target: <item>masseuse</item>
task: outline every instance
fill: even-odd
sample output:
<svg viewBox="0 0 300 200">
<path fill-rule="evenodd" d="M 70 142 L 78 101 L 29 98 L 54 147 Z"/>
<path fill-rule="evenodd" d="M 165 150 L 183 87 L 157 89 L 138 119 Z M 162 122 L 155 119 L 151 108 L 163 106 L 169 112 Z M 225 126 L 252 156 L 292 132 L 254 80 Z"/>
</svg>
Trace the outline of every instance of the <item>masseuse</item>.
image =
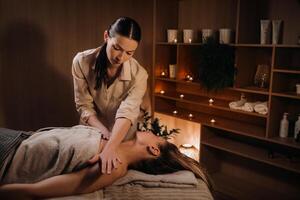
<svg viewBox="0 0 300 200">
<path fill-rule="evenodd" d="M 104 33 L 104 44 L 97 48 L 84 51 L 77 54 L 73 61 L 72 71 L 74 84 L 74 92 L 76 108 L 80 115 L 80 123 L 98 128 L 103 135 L 110 139 L 100 155 L 102 168 L 102 173 L 106 173 L 110 174 L 113 169 L 118 167 L 122 160 L 120 160 L 116 150 L 122 140 L 132 138 L 136 128 L 136 121 L 142 110 L 141 106 L 147 87 L 147 81 L 148 75 L 146 71 L 133 57 L 141 39 L 141 28 L 135 20 L 127 17 L 122 17 L 114 21 Z"/>
</svg>

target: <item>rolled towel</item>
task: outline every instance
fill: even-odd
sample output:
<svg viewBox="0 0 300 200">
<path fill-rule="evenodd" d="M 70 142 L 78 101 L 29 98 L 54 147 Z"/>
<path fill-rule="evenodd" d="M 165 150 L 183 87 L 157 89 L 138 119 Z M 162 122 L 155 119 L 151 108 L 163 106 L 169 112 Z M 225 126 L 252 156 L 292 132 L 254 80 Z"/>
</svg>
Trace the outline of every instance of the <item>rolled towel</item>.
<svg viewBox="0 0 300 200">
<path fill-rule="evenodd" d="M 258 101 L 256 102 L 247 102 L 243 105 L 241 109 L 244 111 L 249 112 L 253 112 L 254 110 L 255 105 L 261 104 L 263 102 Z"/>
<path fill-rule="evenodd" d="M 254 106 L 254 108 L 255 112 L 266 115 L 268 112 L 268 106 L 267 101 L 265 102 L 263 102 Z"/>
<path fill-rule="evenodd" d="M 241 110 L 243 105 L 246 103 L 246 98 L 241 98 L 241 100 L 237 101 L 230 102 L 229 105 L 230 108 L 233 109 Z"/>
</svg>

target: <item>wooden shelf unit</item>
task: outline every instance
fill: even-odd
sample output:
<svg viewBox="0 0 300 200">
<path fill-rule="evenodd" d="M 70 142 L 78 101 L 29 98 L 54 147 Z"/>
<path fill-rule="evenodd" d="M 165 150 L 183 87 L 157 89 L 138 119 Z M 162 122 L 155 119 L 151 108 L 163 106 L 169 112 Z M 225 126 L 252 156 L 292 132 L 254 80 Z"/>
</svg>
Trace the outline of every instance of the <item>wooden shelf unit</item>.
<svg viewBox="0 0 300 200">
<path fill-rule="evenodd" d="M 153 90 L 152 96 L 154 112 L 160 113 L 201 124 L 201 155 L 200 162 L 210 172 L 218 192 L 237 199 L 288 198 L 292 199 L 300 195 L 300 178 L 300 162 L 292 163 L 286 158 L 289 154 L 293 154 L 295 159 L 300 159 L 300 143 L 295 142 L 292 138 L 293 125 L 297 115 L 300 114 L 300 96 L 296 94 L 295 84 L 300 82 L 300 46 L 297 42 L 300 31 L 300 3 L 296 0 L 287 1 L 281 0 L 271 0 L 267 1 L 227 0 L 222 1 L 214 0 L 156 0 L 154 8 L 154 25 Z M 235 35 L 230 45 L 235 47 L 235 62 L 237 70 L 234 85 L 218 92 L 208 92 L 201 85 L 198 76 L 199 58 L 197 54 L 202 45 L 201 37 L 198 33 L 195 43 L 187 44 L 182 42 L 182 30 L 187 28 L 199 33 L 202 28 L 211 28 L 215 31 L 224 27 L 232 29 Z M 260 19 L 283 19 L 283 32 L 281 36 L 281 43 L 261 45 L 259 40 L 260 36 Z M 268 115 L 229 109 L 229 102 L 239 100 L 243 93 L 249 102 L 262 101 L 268 104 Z M 254 86 L 254 78 L 258 64 L 265 64 L 270 66 L 270 76 L 267 89 Z M 279 138 L 279 124 L 284 112 L 289 112 L 290 128 L 288 138 Z M 178 43 L 168 43 L 166 36 L 167 29 L 179 29 Z M 177 64 L 176 79 L 168 78 L 168 64 Z M 278 151 L 279 158 L 269 159 L 267 149 L 273 147 Z M 188 73 L 195 79 L 191 82 L 185 81 L 185 77 Z M 208 101 L 211 97 L 214 101 L 213 105 L 209 105 Z M 162 71 L 166 72 L 166 76 L 161 76 Z M 211 123 L 210 119 L 215 119 L 216 123 Z M 179 94 L 184 94 L 184 98 L 180 98 Z M 277 188 L 283 188 L 279 192 Z M 189 117 L 190 113 L 194 117 Z M 161 94 L 162 89 L 165 93 Z M 177 114 L 172 113 L 176 110 Z"/>
</svg>

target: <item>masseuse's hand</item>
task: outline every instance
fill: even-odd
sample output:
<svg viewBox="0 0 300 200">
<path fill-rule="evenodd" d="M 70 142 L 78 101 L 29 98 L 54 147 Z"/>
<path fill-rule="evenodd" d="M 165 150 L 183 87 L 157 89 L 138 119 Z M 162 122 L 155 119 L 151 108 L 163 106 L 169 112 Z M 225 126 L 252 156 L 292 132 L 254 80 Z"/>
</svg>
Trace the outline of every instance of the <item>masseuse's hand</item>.
<svg viewBox="0 0 300 200">
<path fill-rule="evenodd" d="M 104 149 L 100 154 L 101 164 L 102 173 L 105 174 L 105 173 L 110 174 L 112 170 L 112 169 L 117 168 L 120 163 L 122 163 L 119 157 L 118 156 L 115 148 L 107 145 Z"/>
<path fill-rule="evenodd" d="M 101 138 L 108 140 L 109 140 L 110 136 L 111 136 L 111 132 L 107 131 L 102 131 L 101 134 Z"/>
</svg>

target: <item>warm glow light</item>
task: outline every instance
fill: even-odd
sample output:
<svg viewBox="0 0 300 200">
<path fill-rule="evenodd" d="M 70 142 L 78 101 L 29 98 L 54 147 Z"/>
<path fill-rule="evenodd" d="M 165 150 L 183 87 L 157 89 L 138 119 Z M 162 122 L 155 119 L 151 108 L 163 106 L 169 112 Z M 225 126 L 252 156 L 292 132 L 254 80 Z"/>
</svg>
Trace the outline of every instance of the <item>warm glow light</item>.
<svg viewBox="0 0 300 200">
<path fill-rule="evenodd" d="M 178 112 L 177 110 L 174 110 L 173 113 L 174 114 L 176 115 Z"/>
<path fill-rule="evenodd" d="M 189 157 L 195 159 L 193 160 L 197 160 L 199 159 L 198 156 L 199 151 L 196 147 L 191 144 L 182 144 L 181 146 L 180 144 L 179 150 L 181 153 Z"/>
<path fill-rule="evenodd" d="M 217 121 L 215 119 L 211 119 L 210 121 L 211 123 L 215 123 Z"/>
<path fill-rule="evenodd" d="M 214 101 L 213 99 L 209 99 L 209 105 L 213 105 Z"/>
<path fill-rule="evenodd" d="M 182 94 L 180 94 L 180 98 L 183 99 L 184 97 L 184 95 Z"/>
<path fill-rule="evenodd" d="M 188 116 L 190 117 L 188 118 L 193 118 L 193 114 L 190 113 Z"/>
<path fill-rule="evenodd" d="M 192 39 L 190 37 L 189 39 L 189 43 L 192 43 Z"/>
<path fill-rule="evenodd" d="M 166 75 L 166 73 L 165 72 L 161 72 L 161 76 L 165 77 Z"/>
<path fill-rule="evenodd" d="M 188 81 L 193 81 L 193 77 L 191 75 L 187 74 L 185 77 L 185 80 Z"/>
<path fill-rule="evenodd" d="M 177 43 L 177 39 L 174 39 L 174 43 Z"/>
<path fill-rule="evenodd" d="M 190 148 L 194 145 L 190 144 L 186 143 L 187 144 L 183 144 L 181 145 L 186 148 Z"/>
<path fill-rule="evenodd" d="M 165 92 L 166 91 L 162 90 L 161 89 L 160 94 L 165 94 Z"/>
<path fill-rule="evenodd" d="M 172 137 L 167 141 L 174 143 L 178 148 L 183 144 L 190 144 L 194 146 L 197 150 L 195 153 L 196 153 L 196 160 L 199 161 L 200 151 L 199 153 L 200 145 L 201 126 L 200 124 L 195 122 L 191 119 L 187 118 L 189 113 L 186 113 L 186 120 L 178 118 L 177 115 L 183 114 L 181 110 L 177 110 L 177 108 L 172 108 L 174 109 L 170 109 L 170 115 L 163 114 L 154 112 L 154 116 L 160 119 L 161 119 L 162 124 L 163 124 L 167 125 L 169 129 L 175 128 L 179 128 L 180 130 L 180 134 L 178 134 L 174 137 Z M 179 111 L 178 112 L 175 116 L 172 112 L 175 110 Z M 209 120 L 212 118 L 209 118 L 208 123 L 210 123 Z"/>
</svg>

